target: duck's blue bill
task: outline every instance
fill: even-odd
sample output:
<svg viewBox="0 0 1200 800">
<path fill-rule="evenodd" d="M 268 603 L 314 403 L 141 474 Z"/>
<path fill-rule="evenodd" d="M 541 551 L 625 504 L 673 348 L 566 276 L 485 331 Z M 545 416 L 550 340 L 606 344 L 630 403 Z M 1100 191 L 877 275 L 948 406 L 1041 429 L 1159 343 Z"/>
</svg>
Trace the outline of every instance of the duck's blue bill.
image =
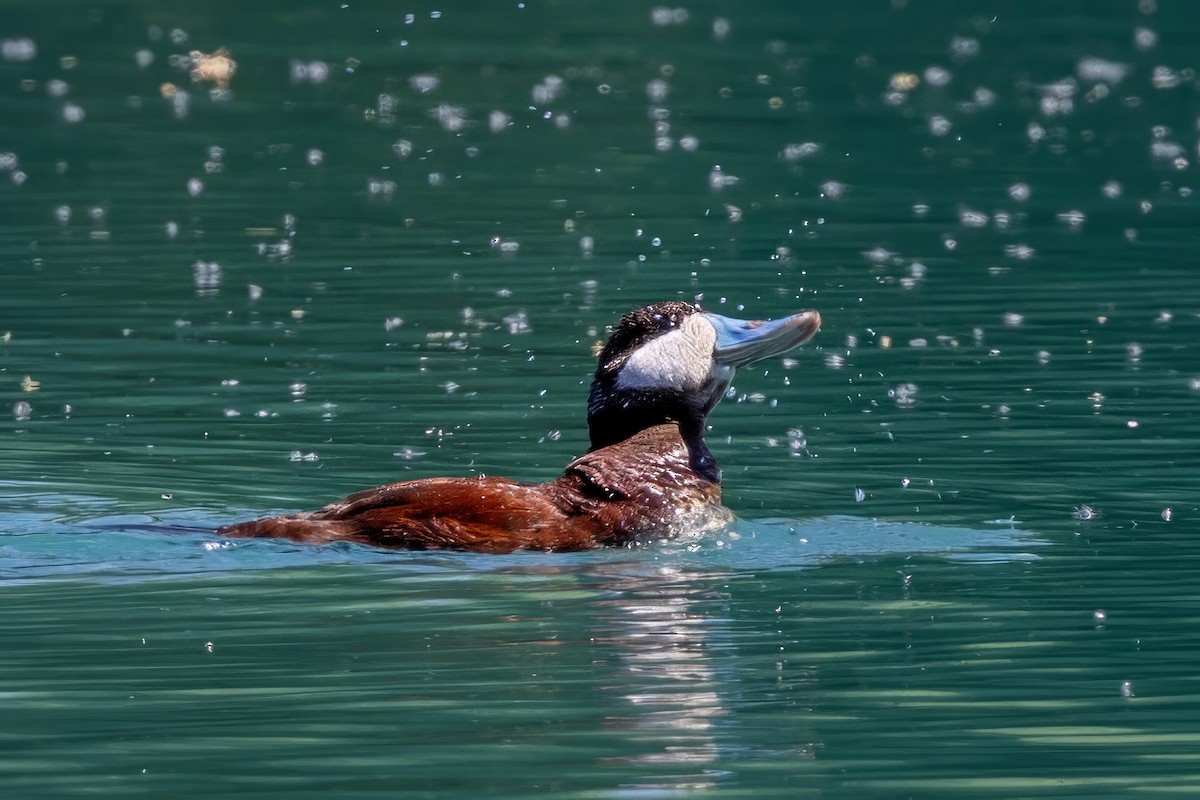
<svg viewBox="0 0 1200 800">
<path fill-rule="evenodd" d="M 710 312 L 701 312 L 702 316 L 712 324 L 717 334 L 714 357 L 719 364 L 735 367 L 744 366 L 759 360 L 782 353 L 809 340 L 820 328 L 821 316 L 816 310 L 807 310 L 787 317 L 774 320 L 747 321 L 727 317 Z"/>
</svg>

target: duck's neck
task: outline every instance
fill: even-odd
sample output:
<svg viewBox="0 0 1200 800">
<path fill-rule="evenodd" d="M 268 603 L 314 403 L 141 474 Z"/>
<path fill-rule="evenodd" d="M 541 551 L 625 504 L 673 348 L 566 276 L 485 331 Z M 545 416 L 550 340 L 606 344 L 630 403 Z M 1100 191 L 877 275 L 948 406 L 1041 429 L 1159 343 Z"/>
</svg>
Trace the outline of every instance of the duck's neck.
<svg viewBox="0 0 1200 800">
<path fill-rule="evenodd" d="M 721 471 L 705 440 L 707 409 L 697 409 L 683 399 L 656 398 L 654 402 L 646 402 L 646 398 L 615 399 L 611 397 L 597 398 L 595 390 L 589 404 L 588 424 L 592 451 L 622 442 L 643 430 L 660 424 L 675 424 L 689 454 L 690 467 L 702 477 L 719 485 L 721 478 Z"/>
</svg>

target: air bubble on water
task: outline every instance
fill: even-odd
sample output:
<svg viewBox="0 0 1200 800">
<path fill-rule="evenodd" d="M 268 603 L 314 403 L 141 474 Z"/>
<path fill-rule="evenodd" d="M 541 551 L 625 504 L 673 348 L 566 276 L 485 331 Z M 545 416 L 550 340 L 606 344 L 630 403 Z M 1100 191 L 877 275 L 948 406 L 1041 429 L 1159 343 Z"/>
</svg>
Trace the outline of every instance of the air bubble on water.
<svg viewBox="0 0 1200 800">
<path fill-rule="evenodd" d="M 955 60 L 962 61 L 968 60 L 977 56 L 980 51 L 980 43 L 978 39 L 972 37 L 962 36 L 954 36 L 950 42 L 950 54 Z"/>
<path fill-rule="evenodd" d="M 1134 698 L 1136 696 L 1133 690 L 1131 681 L 1126 680 L 1121 683 L 1120 690 L 1122 697 L 1128 699 Z"/>
<path fill-rule="evenodd" d="M 1078 230 L 1082 228 L 1086 220 L 1086 214 L 1079 210 L 1073 209 L 1056 214 L 1057 221 L 1072 230 Z"/>
<path fill-rule="evenodd" d="M 183 119 L 187 117 L 190 107 L 190 95 L 186 90 L 174 88 L 170 93 L 169 98 L 173 114 L 176 119 Z"/>
<path fill-rule="evenodd" d="M 0 56 L 5 62 L 16 63 L 32 61 L 37 56 L 37 47 L 34 40 L 27 37 L 7 39 L 0 41 Z"/>
<path fill-rule="evenodd" d="M 521 335 L 533 332 L 529 325 L 528 316 L 526 310 L 519 310 L 502 318 L 502 323 L 506 332 L 511 335 Z"/>
<path fill-rule="evenodd" d="M 199 179 L 193 177 L 187 181 L 186 188 L 188 195 L 194 198 L 199 196 L 204 190 L 204 183 Z"/>
<path fill-rule="evenodd" d="M 330 75 L 329 65 L 325 61 L 315 60 L 307 62 L 297 59 L 290 59 L 289 64 L 289 73 L 291 81 L 297 84 L 306 83 L 317 85 L 324 83 Z"/>
<path fill-rule="evenodd" d="M 933 115 L 929 117 L 928 124 L 929 130 L 932 135 L 940 137 L 946 135 L 951 131 L 953 124 L 947 117 L 940 115 Z"/>
<path fill-rule="evenodd" d="M 919 392 L 919 387 L 915 384 L 906 382 L 898 384 L 888 390 L 888 397 L 899 407 L 905 408 L 914 406 L 917 401 L 917 396 Z"/>
<path fill-rule="evenodd" d="M 708 180 L 709 187 L 715 191 L 719 191 L 725 188 L 735 185 L 739 182 L 739 178 L 733 175 L 728 174 L 722 171 L 721 165 L 714 165 L 709 175 Z"/>
<path fill-rule="evenodd" d="M 431 110 L 430 114 L 446 132 L 455 133 L 462 131 L 467 123 L 466 111 L 465 107 L 451 104 L 440 104 Z"/>
<path fill-rule="evenodd" d="M 1031 197 L 1031 188 L 1027 183 L 1019 182 L 1013 184 L 1008 187 L 1008 193 L 1011 199 L 1017 202 L 1026 202 Z"/>
<path fill-rule="evenodd" d="M 589 258 L 593 255 L 595 247 L 595 242 L 593 237 L 589 235 L 584 235 L 579 241 L 580 252 L 582 257 Z"/>
<path fill-rule="evenodd" d="M 542 81 L 534 86 L 532 90 L 532 98 L 535 105 L 546 105 L 554 102 L 562 93 L 566 87 L 564 79 L 557 75 L 552 74 L 544 77 Z"/>
<path fill-rule="evenodd" d="M 822 148 L 818 143 L 812 142 L 804 142 L 802 143 L 791 143 L 786 145 L 780 153 L 780 157 L 786 161 L 796 161 L 808 158 L 818 154 Z"/>
<path fill-rule="evenodd" d="M 669 94 L 670 87 L 666 80 L 658 78 L 649 81 L 645 87 L 647 98 L 651 103 L 658 104 L 665 102 Z"/>
<path fill-rule="evenodd" d="M 889 250 L 881 246 L 863 252 L 862 255 L 871 263 L 877 265 L 882 266 L 891 262 L 897 257 L 897 253 Z"/>
<path fill-rule="evenodd" d="M 314 167 L 321 165 L 325 158 L 325 154 L 322 150 L 315 148 L 311 148 L 307 150 L 305 158 L 308 165 Z"/>
<path fill-rule="evenodd" d="M 949 85 L 952 79 L 952 75 L 950 71 L 938 65 L 932 65 L 926 68 L 923 78 L 927 85 L 940 88 Z"/>
<path fill-rule="evenodd" d="M 721 40 L 725 39 L 729 34 L 731 30 L 731 23 L 727 18 L 719 17 L 713 20 L 712 30 L 714 39 Z"/>
<path fill-rule="evenodd" d="M 1027 261 L 1033 258 L 1036 253 L 1036 249 L 1024 244 L 1011 244 L 1004 246 L 1004 254 L 1009 258 L 1020 261 Z"/>
<path fill-rule="evenodd" d="M 291 397 L 295 399 L 301 399 L 305 397 L 308 389 L 307 384 L 300 382 L 296 382 L 289 385 L 288 390 Z"/>
<path fill-rule="evenodd" d="M 1040 94 L 1039 109 L 1044 116 L 1049 117 L 1070 115 L 1074 110 L 1074 98 L 1079 88 L 1077 82 L 1072 78 L 1068 77 L 1037 87 Z"/>
<path fill-rule="evenodd" d="M 679 147 L 686 152 L 696 152 L 700 146 L 700 142 L 699 138 L 693 135 L 685 135 L 679 139 Z"/>
<path fill-rule="evenodd" d="M 398 187 L 395 181 L 384 179 L 378 179 L 372 178 L 368 179 L 367 188 L 368 196 L 381 198 L 389 201 L 394 195 Z"/>
<path fill-rule="evenodd" d="M 503 111 L 497 110 L 492 110 L 488 116 L 488 125 L 491 133 L 497 134 L 507 129 L 511 123 L 511 117 Z"/>
<path fill-rule="evenodd" d="M 430 74 L 420 74 L 410 77 L 409 82 L 410 87 L 419 94 L 426 94 L 436 90 L 439 86 L 441 81 L 437 76 Z"/>
<path fill-rule="evenodd" d="M 848 186 L 842 182 L 831 180 L 821 184 L 820 188 L 821 196 L 828 199 L 837 200 L 842 198 L 847 190 Z"/>
<path fill-rule="evenodd" d="M 1112 86 L 1120 82 L 1126 75 L 1129 69 L 1128 65 L 1102 58 L 1089 56 L 1080 59 L 1076 66 L 1076 73 L 1080 80 L 1090 83 L 1102 83 Z"/>
<path fill-rule="evenodd" d="M 21 400 L 14 403 L 11 408 L 11 412 L 15 420 L 21 422 L 28 421 L 31 417 L 33 409 L 29 402 Z"/>
<path fill-rule="evenodd" d="M 59 224 L 66 225 L 70 222 L 72 214 L 72 209 L 67 205 L 63 205 L 56 207 L 54 214 L 55 218 Z"/>
<path fill-rule="evenodd" d="M 963 227 L 972 228 L 981 228 L 986 226 L 989 221 L 989 216 L 985 213 L 981 211 L 964 207 L 960 207 L 958 214 L 960 223 Z"/>
<path fill-rule="evenodd" d="M 977 87 L 973 93 L 973 102 L 977 108 L 989 108 L 995 104 L 998 98 L 996 92 L 986 87 Z"/>
<path fill-rule="evenodd" d="M 789 450 L 793 456 L 801 456 L 807 448 L 807 438 L 802 428 L 798 427 L 794 427 L 787 430 L 787 442 Z"/>
<path fill-rule="evenodd" d="M 318 455 L 314 452 L 305 452 L 298 450 L 294 450 L 289 453 L 289 461 L 294 462 L 314 462 L 319 460 Z"/>
<path fill-rule="evenodd" d="M 1085 521 L 1097 519 L 1102 516 L 1102 512 L 1091 506 L 1085 504 L 1081 504 L 1073 509 L 1072 516 L 1078 520 Z"/>
<path fill-rule="evenodd" d="M 1158 65 L 1153 70 L 1151 80 L 1152 84 L 1156 89 L 1163 90 L 1168 90 L 1178 87 L 1182 81 L 1179 73 L 1171 68 L 1164 65 Z"/>
<path fill-rule="evenodd" d="M 1137 50 L 1142 51 L 1150 50 L 1157 46 L 1158 40 L 1158 34 L 1151 29 L 1143 27 L 1137 27 L 1134 32 L 1134 45 Z"/>
<path fill-rule="evenodd" d="M 219 288 L 221 280 L 221 266 L 216 262 L 210 262 L 198 259 L 193 265 L 193 280 L 197 295 L 201 296 L 215 294 Z"/>
<path fill-rule="evenodd" d="M 864 502 L 867 497 L 866 493 L 863 489 L 859 487 L 855 487 L 854 492 L 854 499 L 856 503 L 860 503 Z"/>
<path fill-rule="evenodd" d="M 75 124 L 83 121 L 86 115 L 85 111 L 80 105 L 69 103 L 63 107 L 62 112 L 63 120 L 69 124 Z"/>
<path fill-rule="evenodd" d="M 824 362 L 829 369 L 840 370 L 845 366 L 845 357 L 839 354 L 833 353 L 825 353 Z"/>
<path fill-rule="evenodd" d="M 660 5 L 652 8 L 650 13 L 651 23 L 656 27 L 676 26 L 685 24 L 688 20 L 690 15 L 687 9 L 683 7 L 672 8 Z"/>
<path fill-rule="evenodd" d="M 386 332 L 390 332 L 396 330 L 404 324 L 404 320 L 400 317 L 396 316 L 386 317 L 384 321 L 384 328 Z"/>
</svg>

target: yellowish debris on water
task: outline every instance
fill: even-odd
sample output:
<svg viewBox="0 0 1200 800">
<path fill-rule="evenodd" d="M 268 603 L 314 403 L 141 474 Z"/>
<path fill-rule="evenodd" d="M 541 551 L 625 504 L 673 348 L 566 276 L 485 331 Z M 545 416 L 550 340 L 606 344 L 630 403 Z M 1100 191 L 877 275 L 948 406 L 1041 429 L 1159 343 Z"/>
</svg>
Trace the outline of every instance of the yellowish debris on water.
<svg viewBox="0 0 1200 800">
<path fill-rule="evenodd" d="M 206 54 L 194 49 L 189 55 L 192 65 L 190 75 L 193 82 L 210 82 L 220 89 L 228 89 L 231 80 L 237 70 L 237 64 L 230 56 L 227 50 L 222 47 L 210 54 Z"/>
<path fill-rule="evenodd" d="M 34 380 L 31 376 L 27 375 L 22 378 L 21 383 L 22 392 L 28 392 L 26 393 L 34 392 L 40 389 L 41 385 L 39 381 Z"/>
<path fill-rule="evenodd" d="M 920 78 L 916 73 L 908 72 L 897 72 L 890 77 L 889 84 L 889 88 L 894 91 L 901 92 L 909 92 L 917 88 L 920 82 Z"/>
</svg>

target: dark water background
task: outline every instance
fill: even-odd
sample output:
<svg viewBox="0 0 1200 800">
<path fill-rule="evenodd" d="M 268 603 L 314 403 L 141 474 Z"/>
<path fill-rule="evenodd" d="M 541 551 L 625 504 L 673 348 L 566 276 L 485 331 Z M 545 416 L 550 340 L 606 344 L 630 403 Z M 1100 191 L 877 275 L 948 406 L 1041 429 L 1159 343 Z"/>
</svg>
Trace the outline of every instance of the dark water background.
<svg viewBox="0 0 1200 800">
<path fill-rule="evenodd" d="M 1200 563 L 1197 162 L 1199 14 L 1181 2 L 724 4 L 349 3 L 0 2 L 0 590 L 0 784 L 8 796 L 831 797 L 1194 797 L 1200 789 Z M 818 307 L 825 329 L 806 349 L 741 372 L 710 433 L 738 525 L 722 534 L 622 551 L 501 557 L 221 541 L 208 532 L 220 523 L 312 506 L 387 480 L 481 472 L 544 480 L 586 447 L 583 409 L 594 344 L 625 309 L 673 297 L 746 318 Z M 226 47 L 238 65 L 227 88 L 190 78 L 188 52 Z"/>
</svg>

